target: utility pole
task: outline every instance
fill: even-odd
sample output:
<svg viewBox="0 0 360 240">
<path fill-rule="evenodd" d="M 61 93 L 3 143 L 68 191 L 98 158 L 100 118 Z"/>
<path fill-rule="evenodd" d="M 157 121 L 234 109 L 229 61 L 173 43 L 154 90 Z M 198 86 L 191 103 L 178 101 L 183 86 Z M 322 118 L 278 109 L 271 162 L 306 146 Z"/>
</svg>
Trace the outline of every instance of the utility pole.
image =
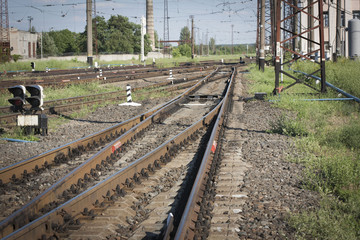
<svg viewBox="0 0 360 240">
<path fill-rule="evenodd" d="M 86 0 L 86 7 L 87 19 L 86 17 L 87 23 L 87 61 L 90 66 L 94 65 L 93 64 L 93 50 L 92 31 L 92 0 Z"/>
<path fill-rule="evenodd" d="M 44 16 L 44 10 L 41 9 L 33 6 L 30 6 L 33 8 L 40 11 L 42 13 L 43 19 L 43 25 L 41 33 L 41 38 L 40 36 L 41 40 L 41 59 L 43 59 L 43 32 L 45 19 Z"/>
<path fill-rule="evenodd" d="M 32 16 L 28 16 L 29 24 L 29 32 L 33 31 L 32 30 L 31 27 L 32 29 L 31 21 L 32 23 L 33 17 Z"/>
<path fill-rule="evenodd" d="M 231 28 L 232 28 L 231 35 L 232 41 L 231 54 L 233 55 L 234 54 L 233 47 L 233 29 L 234 25 L 232 23 Z"/>
<path fill-rule="evenodd" d="M 309 18 L 308 22 L 310 31 L 310 40 L 309 45 L 310 43 L 310 49 L 309 53 L 311 53 L 311 58 L 313 59 L 315 58 L 314 55 L 313 51 L 315 50 L 314 47 L 315 47 L 314 42 L 314 29 L 313 31 L 314 25 L 314 18 L 311 16 L 314 16 L 314 11 L 313 0 L 308 0 L 310 16 L 307 18 Z"/>
<path fill-rule="evenodd" d="M 203 50 L 204 44 L 204 33 L 202 33 L 201 44 L 201 56 L 205 55 L 204 54 L 204 48 Z"/>
<path fill-rule="evenodd" d="M 144 62 L 145 61 L 144 54 L 144 42 L 145 28 L 146 20 L 144 16 L 142 16 L 141 19 L 141 62 Z"/>
<path fill-rule="evenodd" d="M 337 57 L 341 56 L 341 0 L 337 0 L 337 6 L 336 4 L 337 9 L 336 16 L 336 54 L 334 54 L 334 62 L 338 61 L 337 60 Z"/>
<path fill-rule="evenodd" d="M 164 54 L 168 53 L 167 52 L 166 47 L 167 49 L 168 45 L 167 41 L 169 41 L 169 25 L 168 8 L 168 0 L 164 0 L 164 42 L 165 40 L 164 45 Z"/>
<path fill-rule="evenodd" d="M 207 56 L 209 56 L 209 43 L 208 34 L 208 30 L 207 28 L 206 37 L 207 51 Z"/>
<path fill-rule="evenodd" d="M 264 73 L 265 57 L 265 0 L 261 0 L 261 9 L 260 32 L 260 49 L 259 66 L 259 70 L 263 71 Z"/>
<path fill-rule="evenodd" d="M 93 38 L 95 41 L 95 51 L 97 57 L 98 55 L 98 48 L 97 31 L 97 21 L 96 16 L 97 18 L 96 7 L 96 0 L 92 0 L 94 1 L 92 8 L 93 6 L 93 18 L 94 16 L 93 23 Z"/>
<path fill-rule="evenodd" d="M 298 25 L 299 27 L 298 20 L 298 16 L 299 15 L 295 14 L 297 10 L 295 9 L 292 10 L 294 11 L 293 14 L 294 14 L 293 21 L 293 31 L 296 36 L 298 33 Z M 298 44 L 298 37 L 295 37 L 293 40 L 293 51 L 297 52 Z M 298 4 L 298 0 L 293 0 L 293 3 L 297 8 Z"/>
<path fill-rule="evenodd" d="M 191 54 L 192 52 L 191 56 L 193 60 L 194 58 L 194 16 L 192 15 L 190 16 L 191 20 L 191 50 L 192 48 L 191 52 L 192 50 Z"/>
<path fill-rule="evenodd" d="M 259 51 L 260 47 L 259 46 L 260 42 L 259 38 L 260 34 L 260 29 L 259 31 L 260 25 L 260 1 L 262 0 L 257 0 L 257 22 L 256 27 L 257 25 L 256 36 L 256 49 L 255 47 L 256 55 L 256 64 L 259 65 Z"/>
</svg>

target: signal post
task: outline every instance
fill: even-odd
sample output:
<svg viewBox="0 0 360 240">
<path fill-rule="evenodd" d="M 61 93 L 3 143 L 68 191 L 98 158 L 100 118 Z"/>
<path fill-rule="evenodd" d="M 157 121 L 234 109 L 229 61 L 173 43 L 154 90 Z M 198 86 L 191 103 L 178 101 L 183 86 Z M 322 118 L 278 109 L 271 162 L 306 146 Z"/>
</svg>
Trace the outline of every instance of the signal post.
<svg viewBox="0 0 360 240">
<path fill-rule="evenodd" d="M 17 116 L 17 125 L 23 128 L 26 134 L 29 134 L 34 131 L 35 134 L 47 135 L 48 131 L 48 119 L 46 115 L 41 113 L 37 114 L 35 113 L 39 111 L 43 112 L 43 107 L 42 109 L 44 95 L 42 86 L 38 85 L 30 85 L 28 86 L 19 85 L 12 87 L 8 88 L 9 92 L 13 94 L 13 97 L 7 100 L 12 104 L 11 109 L 14 112 L 19 112 L 22 114 Z M 25 108 L 26 102 L 30 104 L 31 108 Z M 30 96 L 25 95 L 27 90 L 30 94 Z"/>
</svg>

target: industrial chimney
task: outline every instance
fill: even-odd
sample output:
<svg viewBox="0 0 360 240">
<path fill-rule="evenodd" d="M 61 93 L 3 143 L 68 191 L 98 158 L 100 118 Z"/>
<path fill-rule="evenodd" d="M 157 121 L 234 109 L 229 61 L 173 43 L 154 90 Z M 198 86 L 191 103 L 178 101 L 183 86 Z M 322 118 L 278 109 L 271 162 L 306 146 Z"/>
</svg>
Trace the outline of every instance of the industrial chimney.
<svg viewBox="0 0 360 240">
<path fill-rule="evenodd" d="M 155 43 L 154 26 L 154 21 L 153 4 L 153 0 L 146 0 L 146 33 L 150 36 L 152 52 L 153 51 L 155 50 Z"/>
</svg>

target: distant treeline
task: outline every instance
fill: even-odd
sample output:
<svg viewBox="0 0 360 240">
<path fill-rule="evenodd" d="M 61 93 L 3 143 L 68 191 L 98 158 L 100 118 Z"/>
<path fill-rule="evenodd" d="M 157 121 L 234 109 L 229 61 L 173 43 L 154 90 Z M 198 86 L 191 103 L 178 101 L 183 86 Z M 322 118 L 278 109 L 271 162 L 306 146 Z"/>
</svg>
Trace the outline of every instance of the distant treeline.
<svg viewBox="0 0 360 240">
<path fill-rule="evenodd" d="M 104 17 L 98 16 L 93 19 L 93 26 L 96 26 L 93 30 L 93 54 L 100 53 L 121 53 L 134 54 L 141 52 L 140 46 L 141 46 L 141 25 L 130 22 L 128 18 L 123 16 L 118 15 L 116 16 L 112 16 L 106 21 Z M 78 33 L 72 32 L 67 29 L 57 31 L 43 32 L 43 55 L 56 56 L 86 53 L 87 51 L 87 28 L 86 26 L 84 32 Z M 148 35 L 145 35 L 145 54 L 151 51 L 150 42 Z M 40 54 L 40 43 L 39 41 L 38 54 Z"/>
</svg>

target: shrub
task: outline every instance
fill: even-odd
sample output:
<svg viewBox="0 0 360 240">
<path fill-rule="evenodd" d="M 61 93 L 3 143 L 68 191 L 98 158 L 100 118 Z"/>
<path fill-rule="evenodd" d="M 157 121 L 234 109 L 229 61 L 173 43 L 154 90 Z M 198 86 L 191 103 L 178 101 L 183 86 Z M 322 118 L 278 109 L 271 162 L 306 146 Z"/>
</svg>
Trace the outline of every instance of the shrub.
<svg viewBox="0 0 360 240">
<path fill-rule="evenodd" d="M 172 55 L 174 58 L 181 57 L 181 54 L 179 48 L 174 48 L 172 51 Z"/>
<path fill-rule="evenodd" d="M 275 122 L 271 122 L 270 124 L 272 133 L 276 133 L 294 137 L 297 136 L 306 136 L 307 132 L 305 127 L 302 123 L 302 122 L 296 120 L 292 120 L 286 116 L 285 115 L 281 115 Z"/>
<path fill-rule="evenodd" d="M 16 62 L 20 59 L 22 59 L 22 56 L 17 54 L 13 54 L 15 55 L 12 55 L 12 60 L 13 58 L 14 62 Z"/>
</svg>

